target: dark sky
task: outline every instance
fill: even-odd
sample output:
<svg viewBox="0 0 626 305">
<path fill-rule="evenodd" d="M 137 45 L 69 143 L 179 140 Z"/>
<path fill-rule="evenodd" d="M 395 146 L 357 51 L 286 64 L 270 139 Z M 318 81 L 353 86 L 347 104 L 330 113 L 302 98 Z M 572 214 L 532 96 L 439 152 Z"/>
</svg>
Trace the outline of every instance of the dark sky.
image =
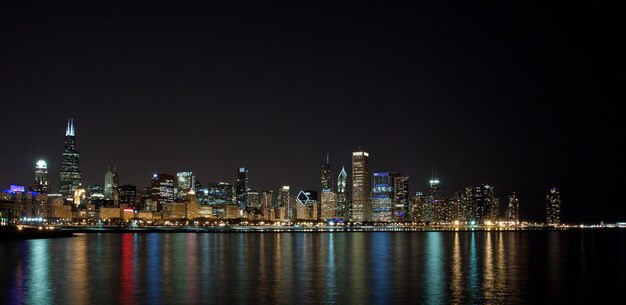
<svg viewBox="0 0 626 305">
<path fill-rule="evenodd" d="M 106 166 L 116 164 L 122 184 L 148 185 L 152 172 L 194 171 L 201 183 L 220 180 L 234 182 L 238 166 L 249 167 L 251 186 L 257 190 L 274 189 L 285 183 L 296 189 L 320 189 L 320 166 L 329 151 L 335 177 L 343 164 L 349 172 L 351 152 L 361 145 L 371 154 L 371 171 L 398 171 L 411 177 L 411 192 L 426 190 L 433 164 L 437 164 L 442 191 L 450 195 L 465 186 L 486 183 L 494 185 L 502 202 L 511 190 L 519 192 L 523 219 L 544 220 L 545 189 L 552 186 L 561 187 L 564 219 L 569 222 L 626 221 L 626 204 L 620 199 L 623 186 L 619 168 L 623 165 L 623 112 L 615 109 L 617 101 L 624 102 L 623 48 L 618 46 L 624 35 L 623 8 L 598 1 L 583 5 L 498 1 L 481 4 L 473 3 L 367 1 L 291 1 L 284 3 L 269 1 L 191 3 L 159 1 L 135 4 L 124 1 L 16 1 L 0 3 L 0 84 L 2 157 L 0 161 L 0 188 L 13 183 L 30 184 L 36 159 L 48 160 L 53 190 L 57 190 L 66 117 L 75 116 L 83 184 L 103 183 Z"/>
</svg>

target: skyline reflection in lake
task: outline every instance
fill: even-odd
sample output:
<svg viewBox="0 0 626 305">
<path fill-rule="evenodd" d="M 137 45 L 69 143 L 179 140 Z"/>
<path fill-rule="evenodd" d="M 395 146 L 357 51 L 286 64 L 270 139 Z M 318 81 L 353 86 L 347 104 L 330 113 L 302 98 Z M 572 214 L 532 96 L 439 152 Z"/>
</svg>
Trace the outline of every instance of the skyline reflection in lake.
<svg viewBox="0 0 626 305">
<path fill-rule="evenodd" d="M 442 304 L 457 303 L 478 304 L 565 303 L 594 303 L 603 298 L 624 295 L 626 266 L 626 240 L 622 231 L 571 231 L 417 232 L 255 233 L 160 233 L 86 234 L 71 238 L 0 242 L 0 304 L 195 304 L 199 303 L 272 304 L 372 304 L 409 303 Z"/>
</svg>

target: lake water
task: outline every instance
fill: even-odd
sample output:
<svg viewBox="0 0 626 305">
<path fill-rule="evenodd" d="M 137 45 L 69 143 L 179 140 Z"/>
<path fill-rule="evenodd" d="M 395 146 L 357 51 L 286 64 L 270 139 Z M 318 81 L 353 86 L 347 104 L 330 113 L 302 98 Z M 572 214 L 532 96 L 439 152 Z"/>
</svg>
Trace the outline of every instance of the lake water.
<svg viewBox="0 0 626 305">
<path fill-rule="evenodd" d="M 0 304 L 321 304 L 459 304 L 598 303 L 616 296 L 622 304 L 626 293 L 626 231 L 615 230 L 593 231 L 564 231 L 472 232 L 346 232 L 324 233 L 204 233 L 88 234 L 70 238 L 12 241 L 0 241 Z"/>
</svg>

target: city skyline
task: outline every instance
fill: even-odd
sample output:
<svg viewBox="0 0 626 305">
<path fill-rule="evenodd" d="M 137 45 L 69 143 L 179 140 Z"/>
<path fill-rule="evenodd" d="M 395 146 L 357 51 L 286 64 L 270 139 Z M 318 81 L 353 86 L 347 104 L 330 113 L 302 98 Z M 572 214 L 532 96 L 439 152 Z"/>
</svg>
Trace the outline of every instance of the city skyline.
<svg viewBox="0 0 626 305">
<path fill-rule="evenodd" d="M 256 207 L 261 214 L 274 213 L 274 208 L 284 207 L 287 218 L 328 220 L 341 219 L 360 222 L 365 221 L 383 222 L 402 221 L 413 221 L 431 223 L 457 223 L 461 221 L 480 224 L 502 220 L 518 222 L 525 219 L 520 219 L 519 202 L 516 193 L 512 192 L 505 207 L 501 206 L 494 187 L 489 185 L 470 186 L 448 198 L 439 188 L 438 174 L 433 166 L 427 196 L 422 198 L 422 192 L 417 191 L 413 197 L 409 189 L 409 177 L 396 172 L 371 172 L 369 165 L 369 153 L 360 147 L 352 153 L 352 196 L 345 198 L 346 184 L 349 179 L 343 166 L 337 178 L 337 192 L 333 192 L 331 163 L 328 152 L 320 173 L 319 199 L 317 190 L 300 190 L 295 197 L 296 202 L 276 200 L 276 206 L 262 211 L 262 198 L 249 182 L 249 170 L 244 167 L 238 167 L 236 182 L 232 184 L 223 181 L 209 182 L 204 187 L 191 171 L 179 172 L 174 175 L 161 172 L 152 175 L 149 187 L 125 184 L 120 185 L 116 166 L 108 167 L 104 177 L 104 184 L 81 184 L 78 160 L 80 155 L 76 149 L 76 131 L 73 118 L 68 118 L 65 136 L 63 156 L 63 169 L 59 172 L 61 184 L 59 188 L 60 195 L 70 205 L 78 206 L 85 197 L 90 203 L 95 193 L 97 205 L 134 207 L 134 211 L 162 211 L 177 216 L 174 206 L 193 200 L 196 206 L 200 203 L 194 191 L 205 190 L 215 201 L 225 194 L 214 196 L 211 185 L 229 185 L 232 189 L 225 202 L 250 212 Z M 560 190 L 551 186 L 546 197 L 546 224 L 557 225 L 561 223 L 561 211 Z M 23 188 L 45 194 L 54 194 L 54 189 L 49 188 L 46 160 L 38 160 L 35 167 L 35 178 L 32 186 Z M 11 184 L 11 191 L 20 187 Z M 342 203 L 345 199 L 349 200 L 347 206 Z M 274 190 L 263 190 L 264 194 Z M 275 201 L 271 198 L 264 201 Z"/>
<path fill-rule="evenodd" d="M 236 168 L 247 167 L 257 190 L 288 184 L 300 190 L 318 185 L 320 165 L 329 152 L 334 172 L 350 167 L 350 152 L 362 145 L 372 156 L 371 170 L 397 172 L 410 177 L 410 190 L 427 192 L 431 166 L 438 165 L 442 191 L 449 194 L 470 185 L 496 184 L 502 203 L 506 194 L 515 191 L 526 206 L 520 213 L 526 218 L 544 220 L 545 189 L 558 185 L 568 206 L 561 217 L 570 221 L 595 222 L 626 218 L 626 207 L 616 203 L 610 192 L 585 192 L 591 180 L 601 180 L 604 189 L 620 189 L 614 168 L 624 161 L 610 145 L 621 140 L 618 111 L 613 111 L 612 96 L 625 82 L 602 70 L 614 66 L 610 55 L 617 51 L 605 18 L 594 24 L 574 17 L 592 12 L 601 5 L 563 7 L 555 4 L 542 4 L 541 9 L 513 3 L 478 4 L 466 2 L 451 10 L 438 3 L 337 3 L 279 6 L 258 10 L 221 2 L 210 8 L 191 2 L 171 6 L 163 2 L 146 8 L 139 4 L 121 3 L 78 5 L 52 5 L 38 10 L 24 3 L 13 3 L 0 20 L 5 41 L 0 55 L 0 99 L 6 107 L 19 105 L 21 110 L 0 121 L 0 138 L 16 143 L 3 152 L 0 164 L 0 185 L 31 183 L 33 162 L 45 158 L 51 174 L 61 169 L 59 127 L 69 115 L 76 119 L 82 181 L 100 183 L 108 165 L 116 164 L 122 184 L 144 185 L 153 172 L 195 171 L 201 181 L 224 180 L 233 183 Z M 55 188 L 59 185 L 56 173 L 49 180 Z"/>
</svg>

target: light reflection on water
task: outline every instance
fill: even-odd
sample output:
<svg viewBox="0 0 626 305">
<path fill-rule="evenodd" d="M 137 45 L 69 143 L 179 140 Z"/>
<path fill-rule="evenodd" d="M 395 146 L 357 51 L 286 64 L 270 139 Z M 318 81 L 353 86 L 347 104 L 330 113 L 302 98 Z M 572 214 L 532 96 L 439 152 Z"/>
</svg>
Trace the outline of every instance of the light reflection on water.
<svg viewBox="0 0 626 305">
<path fill-rule="evenodd" d="M 4 242 L 0 243 L 0 304 L 186 304 L 202 303 L 269 304 L 367 304 L 414 303 L 441 304 L 456 303 L 479 304 L 516 304 L 536 302 L 586 303 L 605 295 L 615 296 L 624 293 L 626 240 L 619 231 L 608 233 L 576 232 L 440 232 L 316 233 L 140 234 L 90 234 L 67 239 L 50 239 Z"/>
</svg>

